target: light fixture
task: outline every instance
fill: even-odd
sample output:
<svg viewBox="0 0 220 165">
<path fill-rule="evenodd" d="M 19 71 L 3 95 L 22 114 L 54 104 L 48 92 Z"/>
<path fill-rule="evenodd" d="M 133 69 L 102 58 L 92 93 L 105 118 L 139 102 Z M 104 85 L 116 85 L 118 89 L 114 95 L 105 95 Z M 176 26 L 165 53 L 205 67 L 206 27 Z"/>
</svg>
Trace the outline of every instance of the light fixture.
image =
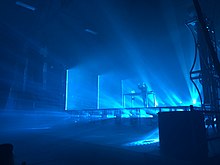
<svg viewBox="0 0 220 165">
<path fill-rule="evenodd" d="M 23 7 L 29 10 L 34 11 L 36 10 L 36 8 L 32 6 L 27 4 L 20 1 L 16 1 L 16 5 L 21 6 L 19 7 Z"/>
</svg>

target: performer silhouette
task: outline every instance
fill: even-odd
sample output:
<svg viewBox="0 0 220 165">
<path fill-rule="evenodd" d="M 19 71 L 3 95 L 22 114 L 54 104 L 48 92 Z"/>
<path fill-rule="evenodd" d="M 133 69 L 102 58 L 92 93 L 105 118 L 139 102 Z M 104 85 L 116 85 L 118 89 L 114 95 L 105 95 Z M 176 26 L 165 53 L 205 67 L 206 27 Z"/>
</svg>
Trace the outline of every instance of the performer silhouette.
<svg viewBox="0 0 220 165">
<path fill-rule="evenodd" d="M 138 84 L 138 88 L 141 92 L 141 96 L 143 101 L 143 106 L 146 107 L 147 105 L 147 85 L 144 83 L 140 83 Z"/>
</svg>

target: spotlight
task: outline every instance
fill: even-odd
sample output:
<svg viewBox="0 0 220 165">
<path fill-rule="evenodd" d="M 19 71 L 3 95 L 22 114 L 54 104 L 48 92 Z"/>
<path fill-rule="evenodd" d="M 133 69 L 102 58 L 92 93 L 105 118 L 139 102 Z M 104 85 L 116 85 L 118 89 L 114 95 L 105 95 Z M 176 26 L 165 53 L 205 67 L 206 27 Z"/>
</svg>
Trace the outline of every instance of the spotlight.
<svg viewBox="0 0 220 165">
<path fill-rule="evenodd" d="M 131 90 L 131 93 L 136 93 L 136 91 L 135 90 Z"/>
<path fill-rule="evenodd" d="M 194 105 L 197 103 L 196 99 L 193 99 L 192 102 Z"/>
<path fill-rule="evenodd" d="M 154 107 L 158 107 L 159 105 L 157 101 L 158 100 L 155 100 L 155 104 Z"/>
</svg>

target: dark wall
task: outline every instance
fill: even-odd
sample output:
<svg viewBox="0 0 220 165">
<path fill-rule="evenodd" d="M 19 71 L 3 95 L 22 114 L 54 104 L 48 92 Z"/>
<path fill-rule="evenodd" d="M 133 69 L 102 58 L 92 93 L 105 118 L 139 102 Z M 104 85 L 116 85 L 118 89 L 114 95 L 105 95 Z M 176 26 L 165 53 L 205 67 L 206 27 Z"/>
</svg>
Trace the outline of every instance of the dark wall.
<svg viewBox="0 0 220 165">
<path fill-rule="evenodd" d="M 11 108 L 20 109 L 46 108 L 51 107 L 60 109 L 64 109 L 65 83 L 65 73 L 64 66 L 58 61 L 56 61 L 49 52 L 45 53 L 41 51 L 43 47 L 40 43 L 34 42 L 29 39 L 22 37 L 10 30 L 6 27 L 0 25 L 0 53 L 1 57 L 0 64 L 0 109 L 7 109 Z"/>
</svg>

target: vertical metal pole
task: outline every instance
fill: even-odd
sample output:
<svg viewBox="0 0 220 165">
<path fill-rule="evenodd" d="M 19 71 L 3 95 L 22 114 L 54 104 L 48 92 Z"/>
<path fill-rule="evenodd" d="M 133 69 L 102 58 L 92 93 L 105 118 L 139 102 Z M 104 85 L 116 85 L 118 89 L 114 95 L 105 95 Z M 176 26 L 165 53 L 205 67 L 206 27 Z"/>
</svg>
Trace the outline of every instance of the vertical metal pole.
<svg viewBox="0 0 220 165">
<path fill-rule="evenodd" d="M 69 70 L 66 70 L 66 92 L 65 96 L 66 94 L 65 101 L 65 110 L 68 110 L 68 90 L 69 76 L 68 78 L 69 74 Z"/>
<path fill-rule="evenodd" d="M 154 107 L 156 107 L 156 97 L 155 93 L 153 93 L 154 101 Z"/>
<path fill-rule="evenodd" d="M 97 96 L 97 109 L 100 109 L 100 75 L 98 75 L 98 83 Z"/>
<path fill-rule="evenodd" d="M 122 101 L 121 99 L 122 108 L 126 107 L 125 106 L 124 101 L 125 101 L 124 94 L 124 82 L 125 81 L 121 80 L 121 97 Z"/>
</svg>

